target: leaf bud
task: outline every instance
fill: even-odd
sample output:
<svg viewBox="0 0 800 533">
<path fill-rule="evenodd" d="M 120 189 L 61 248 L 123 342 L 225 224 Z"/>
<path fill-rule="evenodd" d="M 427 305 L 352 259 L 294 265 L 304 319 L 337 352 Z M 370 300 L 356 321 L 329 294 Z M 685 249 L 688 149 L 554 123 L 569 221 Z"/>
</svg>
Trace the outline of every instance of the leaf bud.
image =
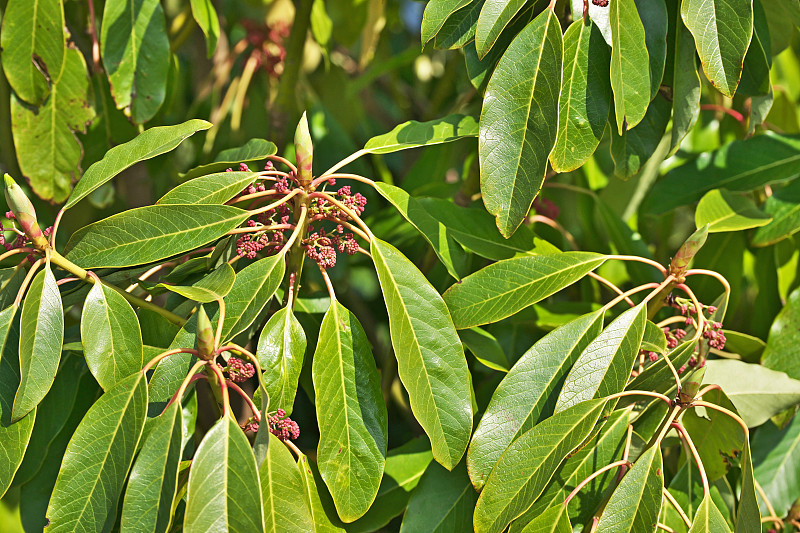
<svg viewBox="0 0 800 533">
<path fill-rule="evenodd" d="M 705 373 L 705 366 L 703 366 L 694 369 L 689 376 L 684 379 L 682 388 L 678 398 L 682 404 L 689 404 L 694 400 L 701 386 Z"/>
<path fill-rule="evenodd" d="M 310 184 L 312 179 L 312 172 L 313 150 L 312 140 L 310 135 L 306 113 L 304 112 L 296 128 L 294 140 L 295 152 L 299 183 L 303 186 Z"/>
<path fill-rule="evenodd" d="M 709 226 L 707 224 L 697 230 L 686 240 L 670 263 L 669 271 L 679 282 L 683 282 L 685 272 L 691 260 L 704 244 L 707 238 Z"/>
<path fill-rule="evenodd" d="M 197 311 L 197 325 L 196 334 L 199 356 L 202 359 L 208 361 L 214 359 L 214 330 L 210 320 L 202 304 Z"/>
<path fill-rule="evenodd" d="M 8 205 L 14 214 L 15 218 L 21 229 L 32 242 L 38 247 L 47 247 L 47 240 L 39 226 L 37 221 L 35 209 L 23 190 L 13 179 L 7 172 L 4 176 L 5 186 L 5 197 Z"/>
</svg>

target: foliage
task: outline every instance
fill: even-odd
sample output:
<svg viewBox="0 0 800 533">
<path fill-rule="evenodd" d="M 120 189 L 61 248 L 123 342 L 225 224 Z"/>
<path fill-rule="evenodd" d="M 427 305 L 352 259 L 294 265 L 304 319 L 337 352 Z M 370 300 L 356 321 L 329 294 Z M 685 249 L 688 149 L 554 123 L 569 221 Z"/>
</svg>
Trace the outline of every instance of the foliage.
<svg viewBox="0 0 800 533">
<path fill-rule="evenodd" d="M 800 156 L 800 4 L 795 0 L 540 0 L 320 1 L 107 0 L 82 2 L 6 0 L 1 8 L 0 149 L 8 210 L 0 228 L 0 475 L 0 522 L 4 531 L 344 531 L 349 532 L 800 531 L 800 353 L 800 248 Z"/>
</svg>

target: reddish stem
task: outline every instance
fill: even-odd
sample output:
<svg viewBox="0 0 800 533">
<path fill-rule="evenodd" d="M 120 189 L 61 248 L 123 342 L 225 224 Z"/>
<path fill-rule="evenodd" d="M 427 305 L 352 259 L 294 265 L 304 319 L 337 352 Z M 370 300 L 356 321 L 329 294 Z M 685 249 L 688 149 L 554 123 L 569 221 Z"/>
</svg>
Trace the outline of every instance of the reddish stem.
<svg viewBox="0 0 800 533">
<path fill-rule="evenodd" d="M 744 124 L 745 120 L 743 115 L 740 112 L 720 105 L 712 104 L 702 104 L 700 107 L 701 110 L 710 110 L 727 114 L 739 122 Z"/>
<path fill-rule="evenodd" d="M 250 396 L 246 393 L 235 383 L 229 380 L 226 385 L 237 392 L 246 402 L 253 413 L 255 418 L 257 422 L 261 423 L 261 415 L 257 407 Z"/>
</svg>

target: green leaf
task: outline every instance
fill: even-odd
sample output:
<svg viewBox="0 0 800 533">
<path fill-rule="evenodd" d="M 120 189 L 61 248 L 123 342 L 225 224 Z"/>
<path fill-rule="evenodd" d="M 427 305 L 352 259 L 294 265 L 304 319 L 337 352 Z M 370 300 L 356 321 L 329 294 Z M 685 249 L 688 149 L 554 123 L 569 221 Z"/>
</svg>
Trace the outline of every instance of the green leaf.
<svg viewBox="0 0 800 533">
<path fill-rule="evenodd" d="M 264 511 L 264 530 L 268 533 L 288 532 L 295 531 L 316 531 L 306 497 L 305 488 L 299 467 L 288 448 L 275 435 L 268 433 L 269 442 L 266 456 L 259 470 L 262 498 L 262 504 Z"/>
<path fill-rule="evenodd" d="M 86 298 L 81 317 L 81 339 L 85 358 L 90 370 L 104 390 L 108 390 L 124 378 L 141 370 L 145 363 L 140 325 L 136 314 L 127 301 L 115 290 L 101 283 L 95 283 Z"/>
<path fill-rule="evenodd" d="M 459 279 L 468 273 L 466 253 L 455 241 L 445 225 L 434 217 L 416 198 L 412 197 L 404 190 L 386 183 L 379 182 L 375 184 L 376 190 L 396 208 L 407 221 L 419 231 L 432 247 L 434 251 L 448 271 L 455 279 Z"/>
<path fill-rule="evenodd" d="M 497 41 L 500 35 L 504 29 L 524 6 L 526 2 L 523 0 L 487 0 L 483 5 L 478 18 L 475 33 L 475 44 L 477 52 L 479 58 L 484 58 Z"/>
<path fill-rule="evenodd" d="M 659 446 L 652 446 L 642 453 L 628 472 L 622 479 L 612 494 L 606 506 L 606 511 L 601 515 L 597 529 L 598 533 L 613 531 L 618 532 L 641 532 L 654 530 L 660 513 L 662 503 L 663 477 L 662 454 Z"/>
<path fill-rule="evenodd" d="M 747 139 L 734 141 L 713 152 L 704 153 L 691 161 L 671 170 L 660 180 L 656 183 L 644 204 L 642 209 L 653 214 L 661 214 L 682 205 L 686 205 L 699 200 L 704 193 L 716 188 L 723 188 L 735 192 L 751 191 L 768 184 L 794 179 L 800 172 L 800 137 L 784 136 L 767 133 Z"/>
<path fill-rule="evenodd" d="M 631 381 L 626 388 L 628 390 L 646 390 L 664 393 L 675 387 L 675 381 L 672 373 L 666 362 L 665 357 L 662 356 L 656 361 L 646 367 L 644 371 Z M 689 359 L 694 356 L 694 350 L 698 343 L 688 342 L 684 342 L 665 355 L 676 369 L 688 363 Z M 625 405 L 629 402 L 624 398 L 620 398 L 620 405 Z"/>
<path fill-rule="evenodd" d="M 325 489 L 325 486 L 314 463 L 309 460 L 304 454 L 300 456 L 298 463 L 307 501 L 312 517 L 315 533 L 339 533 L 345 531 L 344 525 L 338 518 L 332 499 Z"/>
<path fill-rule="evenodd" d="M 555 408 L 557 412 L 592 398 L 604 397 L 622 391 L 628 382 L 632 368 L 637 359 L 646 324 L 647 305 L 640 304 L 625 311 L 610 324 L 586 347 L 578 358 L 567 377 Z"/>
<path fill-rule="evenodd" d="M 665 0 L 634 0 L 645 32 L 645 39 L 649 60 L 650 93 L 649 97 L 651 101 L 655 98 L 659 91 L 664 75 L 667 51 L 668 14 Z"/>
<path fill-rule="evenodd" d="M 669 484 L 668 491 L 683 510 L 690 520 L 698 514 L 705 497 L 701 477 L 696 465 L 691 461 L 686 461 L 680 468 Z M 732 527 L 733 495 L 726 478 L 724 478 L 708 485 L 712 503 L 719 509 L 724 510 L 725 514 L 723 521 L 728 527 Z M 659 521 L 679 532 L 686 533 L 691 525 L 687 526 L 672 504 L 664 503 Z M 726 501 L 729 496 L 731 508 L 729 509 Z M 714 529 L 708 532 L 713 533 Z"/>
<path fill-rule="evenodd" d="M 147 396 L 147 384 L 143 374 L 137 373 L 122 380 L 102 396 L 88 411 L 69 442 L 47 511 L 49 522 L 48 531 L 97 531 L 111 528 L 115 520 L 118 500 L 122 490 L 142 432 L 146 416 Z"/>
<path fill-rule="evenodd" d="M 149 398 L 155 405 L 151 404 L 154 413 L 149 413 L 151 417 L 161 412 L 166 406 L 166 402 L 171 398 L 186 376 L 197 358 L 190 353 L 177 353 L 162 359 L 156 366 L 149 383 Z M 194 313 L 184 325 L 178 331 L 167 349 L 184 348 L 196 348 L 197 313 Z"/>
<path fill-rule="evenodd" d="M 646 350 L 654 352 L 658 354 L 664 354 L 667 350 L 666 336 L 661 328 L 660 328 L 653 322 L 647 319 L 641 346 L 641 350 Z"/>
<path fill-rule="evenodd" d="M 260 484 L 254 455 L 246 436 L 235 420 L 226 416 L 216 422 L 204 437 L 195 454 L 189 475 L 183 530 L 188 533 L 214 531 L 247 532 L 262 531 L 264 522 Z"/>
<path fill-rule="evenodd" d="M 464 464 L 460 464 L 451 472 L 436 463 L 430 463 L 409 501 L 400 529 L 401 533 L 447 533 L 459 531 L 470 531 L 472 512 L 478 497 L 471 485 Z"/>
<path fill-rule="evenodd" d="M 578 318 L 554 330 L 533 345 L 515 364 L 496 389 L 489 404 L 472 437 L 467 456 L 467 466 L 474 486 L 480 490 L 505 449 L 515 439 L 533 427 L 541 420 L 552 414 L 556 396 L 569 370 L 581 352 L 602 329 L 602 313 L 598 311 Z"/>
<path fill-rule="evenodd" d="M 800 403 L 800 381 L 789 378 L 786 374 L 766 368 L 758 364 L 751 364 L 740 361 L 719 359 L 707 361 L 704 382 L 720 385 L 749 427 L 759 426 L 775 415 Z"/>
<path fill-rule="evenodd" d="M 753 0 L 753 34 L 745 56 L 739 85 L 737 89 L 737 94 L 756 96 L 756 97 L 771 95 L 770 72 L 772 55 L 771 54 L 770 32 L 763 6 L 759 0 Z"/>
<path fill-rule="evenodd" d="M 49 75 L 52 83 L 50 96 L 40 108 L 33 108 L 22 103 L 13 94 L 11 100 L 11 118 L 17 157 L 22 173 L 28 178 L 35 193 L 43 199 L 63 202 L 69 194 L 74 180 L 78 174 L 83 151 L 76 134 L 84 132 L 86 124 L 94 117 L 94 111 L 87 100 L 89 82 L 83 56 L 77 49 L 68 48 L 58 70 L 50 70 Z"/>
<path fill-rule="evenodd" d="M 11 268 L 0 269 L 0 308 L 5 309 L 13 304 L 26 273 L 24 269 L 15 267 Z"/>
<path fill-rule="evenodd" d="M 423 45 L 435 37 L 450 16 L 460 9 L 470 4 L 473 0 L 431 0 L 426 5 L 421 24 L 421 37 Z"/>
<path fill-rule="evenodd" d="M 317 457 L 320 472 L 333 497 L 339 516 L 346 522 L 351 522 L 361 516 L 368 510 L 376 496 L 384 468 L 388 434 L 388 417 L 380 386 L 380 379 L 366 334 L 355 316 L 334 299 L 322 322 L 318 343 L 313 358 L 312 369 L 317 417 L 320 433 Z"/>
<path fill-rule="evenodd" d="M 693 440 L 700 456 L 710 482 L 717 480 L 727 473 L 732 459 L 739 457 L 745 437 L 741 428 L 738 423 L 728 416 L 716 410 L 705 408 L 701 411 L 696 408 L 685 413 L 682 419 L 683 424 Z M 712 390 L 704 395 L 703 400 L 719 405 L 732 411 L 736 409 L 725 394 L 719 390 Z"/>
<path fill-rule="evenodd" d="M 766 225 L 773 219 L 757 208 L 751 199 L 746 196 L 731 193 L 723 189 L 715 189 L 705 194 L 698 204 L 695 214 L 695 223 L 698 228 L 708 224 L 710 233 L 730 231 L 738 231 Z"/>
<path fill-rule="evenodd" d="M 520 257 L 501 261 L 490 265 L 470 275 L 446 290 L 443 296 L 458 330 L 498 321 L 510 316 L 576 282 L 605 261 L 605 256 L 588 252 L 564 252 L 556 254 Z"/>
<path fill-rule="evenodd" d="M 184 180 L 192 179 L 197 177 L 214 173 L 220 173 L 229 168 L 236 169 L 241 163 L 252 164 L 263 160 L 269 156 L 277 153 L 277 148 L 274 143 L 258 138 L 250 139 L 250 140 L 241 147 L 227 149 L 218 153 L 213 162 L 195 167 L 185 173 L 178 175 Z"/>
<path fill-rule="evenodd" d="M 18 97 L 31 104 L 40 105 L 50 92 L 49 76 L 61 70 L 66 53 L 64 13 L 62 3 L 58 0 L 45 0 L 37 2 L 30 2 L 26 0 L 11 0 L 4 13 L 0 42 L 2 50 L 2 64 L 6 78 Z"/>
<path fill-rule="evenodd" d="M 211 58 L 215 51 L 220 31 L 220 27 L 217 14 L 211 0 L 192 0 L 190 1 L 193 16 L 195 20 L 205 36 L 207 48 L 207 57 Z"/>
<path fill-rule="evenodd" d="M 618 135 L 635 126 L 644 118 L 650 101 L 651 87 L 649 69 L 650 60 L 646 43 L 645 30 L 634 0 L 615 0 L 608 5 L 612 44 L 610 71 Z"/>
<path fill-rule="evenodd" d="M 478 124 L 473 117 L 466 115 L 453 114 L 437 119 L 425 122 L 409 121 L 399 125 L 389 132 L 369 139 L 365 145 L 364 152 L 375 154 L 386 154 L 417 147 L 450 142 L 469 137 L 476 137 L 478 133 Z"/>
<path fill-rule="evenodd" d="M 166 532 L 171 521 L 173 501 L 176 493 L 178 472 L 182 448 L 182 434 L 183 422 L 181 405 L 177 400 L 168 410 L 148 423 L 148 431 L 136 460 L 131 471 L 122 507 L 121 529 L 126 531 L 149 532 Z"/>
<path fill-rule="evenodd" d="M 552 168 L 558 172 L 567 172 L 580 167 L 591 157 L 602 138 L 608 118 L 611 100 L 609 63 L 610 59 L 609 51 L 598 28 L 591 21 L 587 23 L 576 19 L 564 34 L 563 86 L 559 105 L 558 132 L 553 150 L 549 157 Z"/>
<path fill-rule="evenodd" d="M 232 199 L 256 179 L 257 174 L 252 172 L 221 172 L 199 177 L 183 183 L 168 192 L 156 203 L 161 205 L 178 204 L 193 204 L 197 205 L 222 204 Z"/>
<path fill-rule="evenodd" d="M 209 303 L 224 297 L 231 291 L 236 279 L 236 274 L 230 264 L 223 262 L 219 267 L 192 285 L 190 286 L 173 285 L 162 283 L 148 286 L 148 290 L 159 289 L 164 289 L 168 291 L 173 292 L 191 300 L 202 303 Z M 141 281 L 139 285 L 145 285 Z"/>
<path fill-rule="evenodd" d="M 522 529 L 522 533 L 572 533 L 572 527 L 569 520 L 566 506 L 562 505 L 558 505 L 549 509 L 532 520 Z"/>
<path fill-rule="evenodd" d="M 496 217 L 496 224 L 506 238 L 513 234 L 527 215 L 533 201 L 542 185 L 547 167 L 547 160 L 555 144 L 558 127 L 558 110 L 563 58 L 563 39 L 557 17 L 551 10 L 547 9 L 518 34 L 503 54 L 487 86 L 480 120 L 479 151 L 482 196 L 487 210 Z"/>
<path fill-rule="evenodd" d="M 779 430 L 774 424 L 767 424 L 757 431 L 753 439 L 753 444 L 755 469 L 754 473 L 757 481 L 764 490 L 778 516 L 785 516 L 788 512 L 800 492 L 800 417 L 795 416 L 785 428 Z"/>
<path fill-rule="evenodd" d="M 763 353 L 766 347 L 766 342 L 757 337 L 736 331 L 728 330 L 722 330 L 726 338 L 725 351 L 739 355 L 743 361 L 752 363 L 761 361 Z"/>
<path fill-rule="evenodd" d="M 104 8 L 100 39 L 100 50 L 117 109 L 124 109 L 136 124 L 142 124 L 153 118 L 166 97 L 167 76 L 170 64 L 170 48 L 164 12 L 158 0 L 108 0 Z"/>
<path fill-rule="evenodd" d="M 442 298 L 414 265 L 393 246 L 374 237 L 371 243 L 371 251 L 388 311 L 391 339 L 398 365 L 398 373 L 408 393 L 412 411 L 432 442 L 434 459 L 450 470 L 458 463 L 467 447 L 472 427 L 470 377 L 462 346 Z"/>
<path fill-rule="evenodd" d="M 690 532 L 691 533 L 730 533 L 730 529 L 724 517 L 713 501 L 711 497 L 705 496 L 695 515 Z"/>
<path fill-rule="evenodd" d="M 348 525 L 348 533 L 366 533 L 375 531 L 385 526 L 396 516 L 402 513 L 406 508 L 422 476 L 433 459 L 430 444 L 426 438 L 422 436 L 416 438 L 397 448 L 390 450 L 387 455 L 384 473 L 375 501 L 366 514 L 356 521 Z"/>
<path fill-rule="evenodd" d="M 476 327 L 459 331 L 458 333 L 464 346 L 473 354 L 477 360 L 490 369 L 497 370 L 503 372 L 508 372 L 511 365 L 508 360 L 502 347 L 494 336 L 485 330 Z"/>
<path fill-rule="evenodd" d="M 675 42 L 671 44 L 674 57 L 672 74 L 673 122 L 671 133 L 671 147 L 670 152 L 676 151 L 684 138 L 694 125 L 699 115 L 700 108 L 701 84 L 697 68 L 695 47 L 692 35 L 683 23 L 679 16 L 670 17 L 670 23 L 675 22 Z M 679 10 L 680 6 L 676 3 L 675 9 Z"/>
<path fill-rule="evenodd" d="M 739 497 L 739 505 L 736 514 L 734 533 L 744 533 L 755 530 L 757 531 L 760 526 L 760 511 L 758 501 L 756 496 L 755 481 L 750 449 L 749 436 L 745 434 L 745 441 L 740 458 L 741 476 L 741 491 Z"/>
<path fill-rule="evenodd" d="M 447 19 L 437 34 L 434 39 L 434 48 L 439 49 L 457 49 L 463 47 L 469 42 L 474 41 L 475 32 L 479 15 L 486 0 L 472 0 L 467 6 L 457 11 Z"/>
<path fill-rule="evenodd" d="M 748 0 L 684 0 L 681 5 L 681 18 L 694 37 L 697 50 L 706 76 L 715 88 L 728 97 L 732 97 L 738 85 L 742 70 L 744 60 L 753 31 L 753 13 L 752 2 Z"/>
<path fill-rule="evenodd" d="M 243 222 L 250 214 L 246 211 L 229 206 L 209 205 L 201 209 L 190 205 L 154 205 L 124 211 L 84 227 L 73 234 L 66 246 L 66 258 L 85 268 L 124 267 L 153 262 L 188 251 L 217 239 Z"/>
<path fill-rule="evenodd" d="M 16 422 L 33 409 L 45 396 L 52 385 L 59 365 L 64 329 L 64 316 L 59 290 L 52 272 L 48 265 L 34 277 L 23 304 L 21 316 L 21 326 L 19 343 L 20 383 L 14 399 L 11 419 Z"/>
<path fill-rule="evenodd" d="M 670 119 L 671 106 L 667 99 L 657 95 L 648 108 L 644 116 L 637 126 L 623 132 L 621 136 L 612 131 L 611 153 L 614 163 L 615 174 L 622 179 L 627 179 L 637 174 L 655 151 L 663 137 Z"/>
<path fill-rule="evenodd" d="M 767 343 L 762 358 L 763 365 L 767 368 L 786 373 L 791 378 L 800 380 L 800 289 L 795 289 L 790 295 L 783 309 L 779 312 L 771 326 Z"/>
<path fill-rule="evenodd" d="M 766 215 L 773 217 L 771 221 L 755 232 L 752 242 L 753 246 L 765 246 L 773 244 L 793 235 L 800 230 L 800 182 L 793 182 L 786 187 L 778 190 L 765 201 L 764 208 Z"/>
<path fill-rule="evenodd" d="M 63 208 L 68 210 L 92 192 L 135 163 L 152 158 L 170 151 L 177 147 L 181 142 L 198 131 L 209 129 L 213 125 L 203 120 L 193 119 L 178 125 L 156 127 L 148 129 L 129 141 L 110 149 L 101 160 L 91 165 L 77 184 Z"/>
<path fill-rule="evenodd" d="M 475 508 L 474 525 L 476 533 L 499 533 L 505 530 L 509 523 L 527 509 L 541 494 L 558 466 L 569 452 L 579 445 L 590 433 L 601 413 L 606 401 L 599 399 L 582 403 L 547 419 L 521 435 L 508 446 L 489 476 Z"/>
<path fill-rule="evenodd" d="M 269 397 L 270 410 L 282 409 L 291 414 L 297 390 L 307 344 L 306 336 L 302 326 L 289 307 L 284 307 L 273 314 L 261 332 L 257 347 L 257 356 L 261 367 L 264 373 L 263 378 Z"/>
</svg>

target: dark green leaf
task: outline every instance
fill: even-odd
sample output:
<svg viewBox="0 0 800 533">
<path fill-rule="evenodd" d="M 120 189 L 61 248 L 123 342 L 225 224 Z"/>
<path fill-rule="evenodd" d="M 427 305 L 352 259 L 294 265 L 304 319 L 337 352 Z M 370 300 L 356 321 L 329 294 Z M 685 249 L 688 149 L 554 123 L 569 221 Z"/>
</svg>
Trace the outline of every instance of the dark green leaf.
<svg viewBox="0 0 800 533">
<path fill-rule="evenodd" d="M 423 45 L 435 37 L 450 16 L 458 10 L 470 4 L 472 0 L 432 0 L 426 5 L 421 24 L 421 37 Z"/>
<path fill-rule="evenodd" d="M 365 153 L 384 154 L 412 148 L 455 141 L 463 138 L 474 137 L 478 136 L 478 124 L 472 116 L 454 114 L 438 119 L 425 122 L 410 121 L 396 126 L 391 132 L 374 137 L 367 141 L 363 150 Z"/>
<path fill-rule="evenodd" d="M 268 533 L 311 531 L 315 530 L 300 469 L 286 445 L 275 436 L 268 432 L 269 442 L 265 458 L 259 470 L 264 514 L 264 530 Z"/>
<path fill-rule="evenodd" d="M 662 454 L 659 446 L 652 446 L 642 453 L 628 473 L 624 476 L 612 494 L 598 524 L 597 532 L 637 532 L 654 531 L 660 512 L 662 503 L 663 477 Z"/>
<path fill-rule="evenodd" d="M 491 369 L 505 372 L 509 372 L 510 364 L 502 347 L 494 336 L 481 328 L 476 327 L 459 331 L 458 333 L 464 345 L 475 357 L 479 362 Z"/>
<path fill-rule="evenodd" d="M 317 455 L 320 472 L 333 497 L 339 516 L 346 522 L 351 522 L 364 514 L 375 499 L 383 472 L 388 438 L 388 417 L 380 386 L 380 379 L 366 334 L 355 316 L 334 299 L 322 322 L 312 368 L 317 416 L 319 422 L 320 438 Z"/>
<path fill-rule="evenodd" d="M 440 30 L 436 35 L 434 39 L 434 48 L 441 49 L 455 49 L 460 48 L 473 41 L 479 16 L 485 2 L 485 0 L 472 0 L 467 6 L 457 11 L 447 19 Z"/>
<path fill-rule="evenodd" d="M 147 395 L 147 385 L 143 375 L 139 372 L 126 378 L 102 396 L 88 411 L 69 442 L 47 512 L 47 517 L 50 521 L 47 531 L 98 531 L 111 528 L 115 520 L 118 500 L 122 490 L 140 438 L 146 417 Z"/>
<path fill-rule="evenodd" d="M 753 33 L 744 60 L 740 83 L 737 89 L 737 94 L 756 96 L 766 96 L 771 93 L 770 74 L 771 61 L 770 36 L 764 9 L 760 0 L 753 0 Z"/>
<path fill-rule="evenodd" d="M 470 377 L 462 346 L 442 298 L 413 264 L 394 247 L 374 237 L 371 244 L 371 251 L 388 311 L 392 344 L 398 363 L 398 373 L 408 392 L 412 411 L 432 442 L 434 459 L 450 470 L 458 463 L 467 447 L 472 427 Z"/>
<path fill-rule="evenodd" d="M 448 533 L 458 531 L 471 531 L 472 515 L 478 496 L 471 485 L 463 462 L 450 472 L 436 463 L 430 463 L 409 501 L 403 520 L 400 531 L 407 533 Z"/>
<path fill-rule="evenodd" d="M 695 444 L 707 474 L 709 481 L 715 481 L 727 473 L 732 459 L 740 456 L 745 437 L 741 428 L 738 423 L 728 416 L 716 410 L 704 408 L 704 412 L 693 409 L 684 414 L 682 422 Z M 703 400 L 711 402 L 733 411 L 736 409 L 725 394 L 718 390 L 712 390 L 704 395 Z"/>
<path fill-rule="evenodd" d="M 284 307 L 275 313 L 263 328 L 259 338 L 257 349 L 257 355 L 261 367 L 264 372 L 263 378 L 269 397 L 270 410 L 282 409 L 291 414 L 298 386 L 299 379 L 307 344 L 306 336 L 302 326 L 289 307 Z"/>
<path fill-rule="evenodd" d="M 649 58 L 644 27 L 634 0 L 616 0 L 609 4 L 609 19 L 612 44 L 610 71 L 618 135 L 635 126 L 644 118 L 650 101 L 650 89 Z"/>
<path fill-rule="evenodd" d="M 212 57 L 215 51 L 220 31 L 220 27 L 217 14 L 211 0 L 190 0 L 193 17 L 205 35 L 207 48 L 207 57 Z"/>
<path fill-rule="evenodd" d="M 648 108 L 644 116 L 637 126 L 623 132 L 621 136 L 612 133 L 611 153 L 614 161 L 615 174 L 620 178 L 627 179 L 637 174 L 655 151 L 665 132 L 670 119 L 671 106 L 667 99 L 657 95 Z"/>
<path fill-rule="evenodd" d="M 666 353 L 667 347 L 666 336 L 661 328 L 658 327 L 654 322 L 647 320 L 641 346 L 641 349 L 651 351 L 660 354 Z"/>
<path fill-rule="evenodd" d="M 785 188 L 776 190 L 767 200 L 764 205 L 764 209 L 767 215 L 772 217 L 772 221 L 757 230 L 752 241 L 753 246 L 765 246 L 773 244 L 793 235 L 800 230 L 800 182 L 793 182 Z"/>
<path fill-rule="evenodd" d="M 736 514 L 734 533 L 744 533 L 755 530 L 757 531 L 760 526 L 760 513 L 758 501 L 756 497 L 755 481 L 750 449 L 749 437 L 745 434 L 745 440 L 740 459 L 741 475 L 741 491 L 739 497 L 739 505 Z"/>
<path fill-rule="evenodd" d="M 547 159 L 555 144 L 558 127 L 558 108 L 561 85 L 563 54 L 563 41 L 558 20 L 552 11 L 547 9 L 522 30 L 507 48 L 490 79 L 484 99 L 480 122 L 479 149 L 481 176 L 481 189 L 487 210 L 496 217 L 496 224 L 506 238 L 513 234 L 527 215 L 533 201 L 542 185 L 547 167 Z"/>
<path fill-rule="evenodd" d="M 738 231 L 766 225 L 771 221 L 771 217 L 757 208 L 751 199 L 746 196 L 734 194 L 722 189 L 715 189 L 705 194 L 698 204 L 695 214 L 695 224 L 699 228 L 708 223 L 710 232 Z"/>
<path fill-rule="evenodd" d="M 161 412 L 164 408 L 167 402 L 174 394 L 196 360 L 194 356 L 188 353 L 178 353 L 161 360 L 156 366 L 149 383 L 149 397 L 151 402 L 158 402 L 155 407 L 151 407 L 155 413 L 149 413 L 151 417 Z M 191 349 L 196 347 L 197 314 L 194 313 L 175 335 L 168 349 L 185 348 Z"/>
<path fill-rule="evenodd" d="M 277 148 L 274 143 L 258 138 L 251 139 L 241 147 L 227 149 L 219 152 L 212 163 L 201 165 L 179 175 L 184 180 L 188 180 L 201 176 L 224 171 L 228 168 L 236 169 L 241 163 L 250 164 L 261 161 L 277 152 Z"/>
<path fill-rule="evenodd" d="M 251 172 L 221 172 L 195 178 L 176 187 L 163 196 L 157 203 L 162 205 L 177 204 L 198 204 L 202 205 L 213 204 L 223 204 L 233 198 L 255 180 L 258 174 Z"/>
<path fill-rule="evenodd" d="M 761 361 L 762 355 L 766 347 L 766 343 L 758 337 L 731 330 L 722 330 L 726 338 L 725 351 L 739 355 L 743 361 L 752 363 Z"/>
<path fill-rule="evenodd" d="M 795 289 L 789 296 L 785 306 L 779 313 L 772 324 L 764 353 L 762 357 L 763 365 L 768 368 L 786 373 L 790 378 L 800 380 L 800 289 Z"/>
<path fill-rule="evenodd" d="M 653 391 L 664 393 L 675 387 L 675 381 L 672 373 L 666 361 L 664 355 L 656 361 L 646 367 L 644 371 L 631 381 L 626 388 L 629 390 L 644 390 Z M 690 358 L 694 356 L 694 351 L 697 344 L 690 342 L 684 342 L 665 355 L 676 369 L 681 367 L 687 364 Z M 625 406 L 628 402 L 624 398 L 620 398 L 620 404 Z"/>
<path fill-rule="evenodd" d="M 694 125 L 698 117 L 700 109 L 701 84 L 697 69 L 695 47 L 693 37 L 679 16 L 675 16 L 674 20 L 676 25 L 674 45 L 670 45 L 674 53 L 672 78 L 673 122 L 671 137 L 671 152 L 676 151 L 684 138 Z M 675 6 L 680 9 L 679 2 Z M 669 18 L 672 24 L 673 18 Z"/>
<path fill-rule="evenodd" d="M 796 416 L 784 429 L 778 429 L 774 424 L 765 424 L 755 435 L 752 442 L 754 451 L 753 460 L 755 467 L 754 473 L 757 481 L 764 490 L 778 516 L 785 516 L 788 512 L 800 492 L 800 417 Z"/>
<path fill-rule="evenodd" d="M 665 0 L 634 0 L 645 32 L 645 40 L 649 58 L 650 100 L 652 101 L 658 93 L 664 74 L 667 51 L 667 42 L 668 16 Z"/>
<path fill-rule="evenodd" d="M 526 4 L 525 0 L 487 0 L 483 5 L 478 18 L 475 33 L 475 44 L 477 52 L 479 58 L 484 58 L 489 51 L 495 44 L 503 30 L 522 8 Z"/>
<path fill-rule="evenodd" d="M 164 283 L 148 286 L 148 290 L 159 289 L 164 289 L 180 295 L 188 299 L 202 303 L 209 303 L 222 298 L 230 292 L 235 282 L 236 274 L 232 267 L 227 263 L 223 262 L 219 267 L 192 285 L 188 286 L 172 285 Z M 139 283 L 144 286 L 144 281 Z"/>
<path fill-rule="evenodd" d="M 339 533 L 345 531 L 343 523 L 339 520 L 332 500 L 326 489 L 315 464 L 308 460 L 307 456 L 303 455 L 298 459 L 298 464 L 308 505 L 311 512 L 315 533 Z"/>
</svg>

